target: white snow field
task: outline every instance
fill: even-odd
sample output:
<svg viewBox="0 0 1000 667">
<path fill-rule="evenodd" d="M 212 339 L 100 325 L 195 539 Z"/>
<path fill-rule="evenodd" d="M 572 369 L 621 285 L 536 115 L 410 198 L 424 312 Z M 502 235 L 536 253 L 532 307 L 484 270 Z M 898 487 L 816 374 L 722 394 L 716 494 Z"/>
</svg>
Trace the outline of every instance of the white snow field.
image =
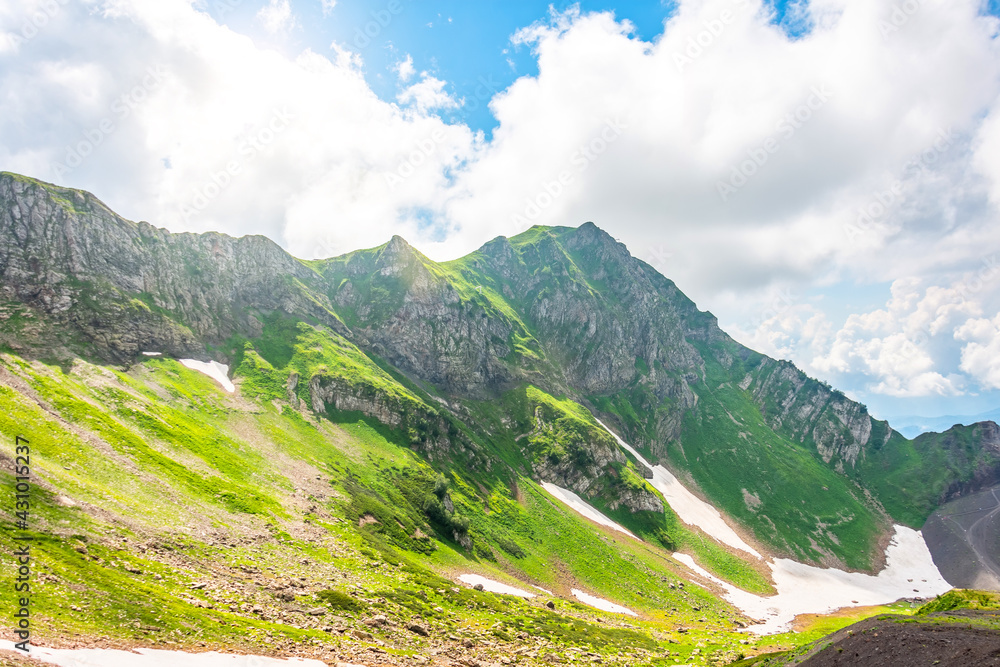
<svg viewBox="0 0 1000 667">
<path fill-rule="evenodd" d="M 827 613 L 843 607 L 874 605 L 894 601 L 903 597 L 932 597 L 950 590 L 951 586 L 941 577 L 919 532 L 897 524 L 894 536 L 886 550 L 887 566 L 876 575 L 847 572 L 831 568 L 819 568 L 787 559 L 777 559 L 768 563 L 778 594 L 770 597 L 762 597 L 745 592 L 715 577 L 696 564 L 688 554 L 674 554 L 674 558 L 704 577 L 716 583 L 726 591 L 723 597 L 749 616 L 763 622 L 748 629 L 752 632 L 763 635 L 786 631 L 797 614 Z"/>
<path fill-rule="evenodd" d="M 474 587 L 478 584 L 482 584 L 485 591 L 501 594 L 512 595 L 528 599 L 536 597 L 536 595 L 527 591 L 492 580 L 476 574 L 462 574 L 457 578 L 462 582 Z"/>
<path fill-rule="evenodd" d="M 63 667 L 175 667 L 180 664 L 189 667 L 326 667 L 327 663 L 317 660 L 296 658 L 282 659 L 246 655 L 222 654 L 216 652 L 198 653 L 142 648 L 131 651 L 112 649 L 59 649 L 31 646 L 29 656 L 35 660 Z M 12 642 L 0 640 L 0 650 L 13 651 L 23 656 L 23 652 L 16 650 Z"/>
<path fill-rule="evenodd" d="M 583 603 L 601 610 L 616 613 L 633 616 L 638 615 L 633 611 L 609 601 L 586 593 L 577 589 L 571 589 L 571 593 L 579 600 Z"/>
<path fill-rule="evenodd" d="M 674 558 L 702 576 L 716 583 L 726 591 L 723 597 L 750 617 L 762 622 L 747 629 L 757 634 L 770 634 L 787 631 L 796 615 L 810 613 L 828 613 L 843 607 L 883 604 L 905 597 L 932 597 L 951 589 L 936 567 L 920 532 L 897 524 L 892 540 L 886 550 L 886 567 L 876 575 L 846 572 L 841 570 L 811 566 L 788 559 L 775 559 L 767 562 L 778 594 L 768 597 L 753 595 L 715 577 L 696 564 L 690 555 L 674 553 Z M 601 423 L 622 447 L 634 455 L 638 461 L 652 469 L 654 474 L 651 484 L 662 493 L 670 506 L 685 523 L 697 526 L 717 540 L 761 558 L 760 554 L 745 543 L 723 519 L 719 511 L 685 489 L 678 479 L 662 466 L 652 466 L 636 451 Z"/>
<path fill-rule="evenodd" d="M 671 473 L 661 465 L 653 466 L 647 461 L 632 447 L 620 438 L 598 419 L 597 422 L 616 439 L 619 445 L 630 453 L 641 463 L 653 471 L 653 479 L 649 480 L 653 487 L 660 491 L 669 505 L 684 523 L 698 527 L 718 541 L 761 558 L 760 554 L 746 543 L 725 521 L 719 511 L 693 494 Z"/>
<path fill-rule="evenodd" d="M 555 498 L 583 516 L 597 523 L 637 539 L 635 535 L 620 525 L 610 519 L 594 508 L 572 491 L 548 482 L 542 482 L 541 487 Z"/>
<path fill-rule="evenodd" d="M 192 359 L 179 359 L 178 361 L 183 365 L 188 368 L 202 373 L 217 381 L 227 392 L 232 393 L 235 391 L 235 387 L 228 377 L 228 366 L 215 361 L 203 362 Z"/>
</svg>

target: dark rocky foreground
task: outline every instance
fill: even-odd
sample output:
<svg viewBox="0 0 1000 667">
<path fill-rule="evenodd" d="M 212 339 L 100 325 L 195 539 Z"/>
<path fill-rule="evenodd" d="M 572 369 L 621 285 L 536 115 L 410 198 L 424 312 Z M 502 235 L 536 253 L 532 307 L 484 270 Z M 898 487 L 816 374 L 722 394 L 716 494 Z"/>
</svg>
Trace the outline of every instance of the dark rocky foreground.
<svg viewBox="0 0 1000 667">
<path fill-rule="evenodd" d="M 823 643 L 823 648 L 800 664 L 811 667 L 828 667 L 849 665 L 853 667 L 898 665 L 902 666 L 931 665 L 946 667 L 1000 666 L 1000 613 L 963 610 L 935 614 L 919 619 L 896 620 L 885 617 L 877 617 L 849 627 L 833 635 Z"/>
<path fill-rule="evenodd" d="M 882 615 L 851 625 L 816 642 L 809 647 L 786 653 L 765 655 L 735 663 L 740 667 L 786 667 L 792 665 L 804 667 L 905 667 L 926 666 L 947 667 L 987 667 L 1000 666 L 1000 609 L 956 609 L 915 616 Z"/>
</svg>

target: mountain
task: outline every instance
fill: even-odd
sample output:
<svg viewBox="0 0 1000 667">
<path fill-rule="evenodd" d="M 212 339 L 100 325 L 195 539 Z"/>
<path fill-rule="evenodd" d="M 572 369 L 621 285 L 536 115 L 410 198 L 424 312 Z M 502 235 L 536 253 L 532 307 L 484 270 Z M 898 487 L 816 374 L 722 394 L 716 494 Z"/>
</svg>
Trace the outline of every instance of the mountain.
<svg viewBox="0 0 1000 667">
<path fill-rule="evenodd" d="M 955 425 L 970 425 L 986 421 L 1000 421 L 1000 408 L 976 415 L 948 415 L 936 417 L 910 416 L 903 416 L 891 418 L 894 429 L 906 437 L 912 439 L 923 433 L 945 430 Z"/>
<path fill-rule="evenodd" d="M 471 659 L 492 660 L 520 635 L 590 647 L 611 663 L 617 650 L 663 651 L 668 630 L 693 662 L 743 651 L 744 640 L 732 630 L 750 621 L 718 596 L 720 589 L 670 556 L 681 551 L 714 576 L 756 594 L 774 591 L 763 563 L 682 522 L 650 478 L 654 473 L 601 426 L 598 419 L 713 505 L 760 552 L 808 563 L 872 572 L 880 570 L 894 523 L 916 528 L 941 504 L 1000 482 L 1000 429 L 989 421 L 908 440 L 842 393 L 735 341 L 668 280 L 595 225 L 532 229 L 450 262 L 433 262 L 397 236 L 381 246 L 315 262 L 295 259 L 265 237 L 175 233 L 120 218 L 91 194 L 0 172 L 0 453 L 13 459 L 15 435 L 30 439 L 38 493 L 37 529 L 47 596 L 37 606 L 51 631 L 163 639 L 161 632 L 216 646 L 298 646 L 386 639 L 413 623 L 429 634 L 405 635 L 401 651 L 436 645 Z M 541 587 L 554 606 L 508 601 L 452 585 L 463 569 Z M 595 618 L 573 598 L 586 589 L 643 614 L 641 626 Z M 637 538 L 585 522 L 543 490 L 543 483 L 571 491 Z M 177 361 L 191 358 L 228 364 L 238 391 L 231 395 Z M 703 652 L 679 631 L 694 625 L 717 643 Z M 13 492 L 15 478 L 4 472 L 0 479 Z"/>
<path fill-rule="evenodd" d="M 255 378 L 260 394 L 293 395 L 317 411 L 358 411 L 391 427 L 407 429 L 416 448 L 432 458 L 475 461 L 487 467 L 497 457 L 541 480 L 588 492 L 601 507 L 625 503 L 632 511 L 658 513 L 662 505 L 649 488 L 607 483 L 628 462 L 600 428 L 576 422 L 571 447 L 549 443 L 538 431 L 558 427 L 580 405 L 615 427 L 651 461 L 668 465 L 772 552 L 802 561 L 867 569 L 876 566 L 891 522 L 917 527 L 943 502 L 1000 481 L 1000 434 L 990 422 L 908 440 L 842 393 L 806 376 L 788 362 L 776 361 L 738 344 L 669 281 L 592 223 L 576 228 L 534 228 L 512 239 L 497 238 L 470 255 L 451 262 L 434 263 L 397 236 L 381 247 L 320 261 L 297 261 L 264 237 L 176 234 L 118 217 L 93 196 L 5 173 L 1 178 L 0 279 L 8 313 L 1 336 L 12 351 L 41 358 L 81 356 L 101 363 L 132 364 L 145 349 L 173 356 L 214 357 Z"/>
</svg>

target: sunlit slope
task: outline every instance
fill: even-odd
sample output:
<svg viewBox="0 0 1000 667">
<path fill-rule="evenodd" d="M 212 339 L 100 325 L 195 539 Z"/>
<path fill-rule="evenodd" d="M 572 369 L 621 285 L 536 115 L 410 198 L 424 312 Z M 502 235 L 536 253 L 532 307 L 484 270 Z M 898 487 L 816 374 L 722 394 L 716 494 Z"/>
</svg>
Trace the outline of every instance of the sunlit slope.
<svg viewBox="0 0 1000 667">
<path fill-rule="evenodd" d="M 269 634 L 287 646 L 357 640 L 323 627 L 366 628 L 361 619 L 380 612 L 399 619 L 417 618 L 442 632 L 479 635 L 501 621 L 563 641 L 609 651 L 656 646 L 646 623 L 699 626 L 705 637 L 732 629 L 741 617 L 707 591 L 689 583 L 685 571 L 659 546 L 601 530 L 566 509 L 525 476 L 512 471 L 436 472 L 413 450 L 409 428 L 393 427 L 348 411 L 333 411 L 319 418 L 301 402 L 267 393 L 264 360 L 248 347 L 242 368 L 253 359 L 254 374 L 236 375 L 237 393 L 229 396 L 211 380 L 167 358 L 149 359 L 122 372 L 80 361 L 65 369 L 3 354 L 0 378 L 2 452 L 10 457 L 15 434 L 30 439 L 36 508 L 30 524 L 37 538 L 37 639 L 75 632 L 146 641 L 208 642 L 212 645 L 270 646 Z M 542 601 L 524 602 L 471 591 L 452 594 L 450 578 L 469 570 L 554 591 L 556 611 L 542 608 Z M 643 617 L 637 630 L 588 624 L 596 612 L 573 601 L 568 589 L 579 588 L 637 611 Z M 352 591 L 357 607 L 331 607 L 322 590 Z M 395 384 L 399 398 L 420 405 L 424 399 Z M 318 616 L 293 613 L 293 609 L 319 609 Z M 14 531 L 10 517 L 3 518 L 3 532 Z M 13 479 L 4 471 L 3 484 L 10 488 Z"/>
</svg>

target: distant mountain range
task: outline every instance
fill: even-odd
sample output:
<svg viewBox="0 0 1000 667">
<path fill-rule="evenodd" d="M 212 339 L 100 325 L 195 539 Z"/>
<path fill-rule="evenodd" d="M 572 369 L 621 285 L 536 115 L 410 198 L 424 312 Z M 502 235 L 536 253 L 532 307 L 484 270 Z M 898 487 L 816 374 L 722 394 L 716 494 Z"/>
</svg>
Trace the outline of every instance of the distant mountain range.
<svg viewBox="0 0 1000 667">
<path fill-rule="evenodd" d="M 948 415 L 936 417 L 925 417 L 912 415 L 904 416 L 890 417 L 889 421 L 893 424 L 893 428 L 908 438 L 914 438 L 923 433 L 944 431 L 955 425 L 963 425 L 967 426 L 986 421 L 1000 422 L 1000 408 L 976 415 Z"/>
</svg>

